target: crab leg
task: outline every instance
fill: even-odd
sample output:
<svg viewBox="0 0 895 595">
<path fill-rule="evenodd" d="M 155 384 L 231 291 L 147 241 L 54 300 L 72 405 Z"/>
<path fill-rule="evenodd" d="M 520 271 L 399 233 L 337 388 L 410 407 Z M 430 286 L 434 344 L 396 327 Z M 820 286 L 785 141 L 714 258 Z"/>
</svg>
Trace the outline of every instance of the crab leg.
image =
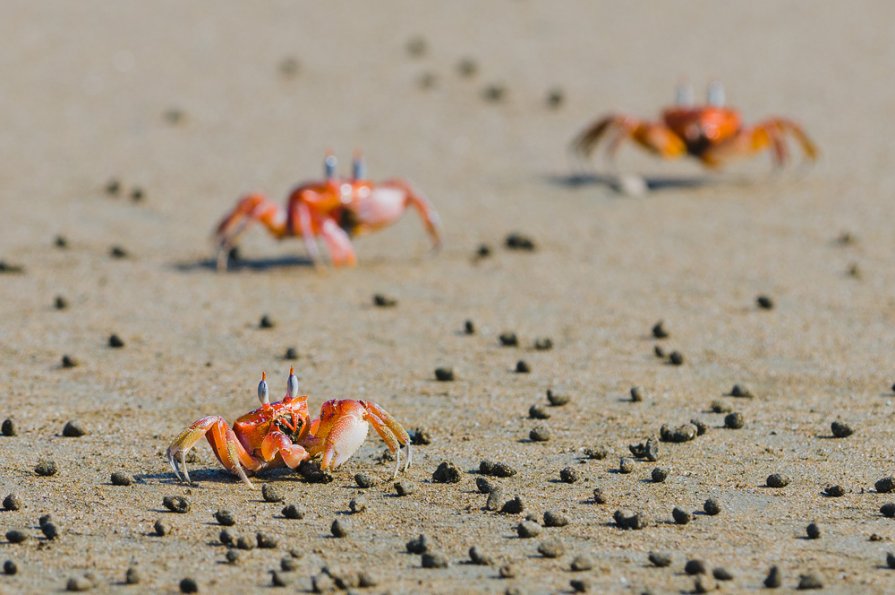
<svg viewBox="0 0 895 595">
<path fill-rule="evenodd" d="M 406 431 L 390 414 L 377 404 L 372 402 L 365 402 L 366 408 L 368 412 L 370 422 L 383 440 L 388 444 L 387 434 L 395 441 L 395 446 L 389 445 L 392 451 L 397 453 L 398 464 L 396 466 L 395 476 L 400 466 L 400 446 L 406 447 L 407 451 L 407 458 L 404 468 L 405 472 L 412 464 L 412 454 L 410 437 Z"/>
<path fill-rule="evenodd" d="M 669 128 L 665 124 L 639 120 L 635 118 L 623 115 L 611 115 L 595 122 L 581 133 L 573 140 L 572 149 L 584 157 L 590 156 L 601 139 L 612 130 L 616 133 L 609 145 L 608 156 L 612 158 L 624 139 L 630 139 L 639 146 L 653 153 L 666 158 L 673 158 L 685 155 L 687 151 L 684 141 Z"/>
<path fill-rule="evenodd" d="M 707 150 L 701 157 L 704 163 L 711 166 L 716 166 L 726 160 L 739 156 L 750 156 L 769 149 L 773 151 L 775 165 L 779 167 L 784 166 L 789 159 L 789 152 L 786 142 L 786 135 L 790 134 L 796 140 L 808 159 L 815 160 L 818 154 L 817 148 L 800 126 L 794 122 L 783 118 L 770 118 L 751 127 L 742 129 L 738 134 L 727 142 Z"/>
<path fill-rule="evenodd" d="M 286 232 L 286 218 L 280 207 L 260 194 L 251 194 L 242 198 L 230 213 L 223 218 L 217 227 L 215 233 L 215 239 L 218 245 L 218 269 L 226 265 L 226 252 L 235 245 L 237 239 L 252 221 L 259 221 L 275 238 L 282 238 Z"/>
<path fill-rule="evenodd" d="M 189 450 L 205 435 L 213 451 L 223 466 L 231 472 L 238 475 L 248 486 L 253 487 L 245 472 L 244 467 L 252 471 L 256 471 L 262 467 L 263 463 L 247 452 L 225 420 L 218 416 L 209 416 L 198 420 L 185 430 L 172 442 L 167 451 L 168 460 L 178 479 L 183 479 L 188 483 L 192 483 L 189 476 L 186 464 L 185 457 Z M 181 478 L 181 469 L 184 474 Z"/>
</svg>

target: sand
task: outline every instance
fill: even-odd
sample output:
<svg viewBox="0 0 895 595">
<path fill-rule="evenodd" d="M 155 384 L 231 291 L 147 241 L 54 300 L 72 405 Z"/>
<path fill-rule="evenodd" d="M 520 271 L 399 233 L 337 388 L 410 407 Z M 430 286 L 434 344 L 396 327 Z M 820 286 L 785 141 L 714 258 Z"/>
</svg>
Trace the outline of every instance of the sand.
<svg viewBox="0 0 895 595">
<path fill-rule="evenodd" d="M 0 559 L 17 561 L 19 574 L 0 577 L 2 593 L 59 591 L 69 578 L 94 573 L 98 592 L 121 591 L 127 567 L 137 565 L 143 581 L 127 591 L 176 592 L 181 578 L 193 577 L 203 593 L 261 591 L 290 549 L 300 554 L 290 590 L 308 590 L 322 568 L 371 572 L 379 592 L 557 592 L 584 578 L 595 592 L 676 592 L 693 588 L 682 566 L 693 557 L 734 574 L 725 591 L 758 590 L 770 565 L 779 565 L 788 589 L 807 571 L 820 574 L 829 592 L 892 592 L 895 576 L 884 567 L 895 529 L 877 510 L 893 497 L 874 492 L 874 481 L 893 472 L 891 427 L 895 306 L 893 170 L 891 4 L 794 2 L 639 4 L 534 1 L 423 3 L 391 0 L 373 3 L 6 2 L 0 22 L 0 259 L 26 267 L 24 275 L 0 274 L 0 418 L 13 417 L 19 436 L 0 438 L 0 493 L 19 493 L 24 508 L 0 513 L 0 528 L 26 531 L 23 545 L 0 540 Z M 266 369 L 277 397 L 292 362 L 314 409 L 331 397 L 375 400 L 409 428 L 426 428 L 433 443 L 415 448 L 411 496 L 395 498 L 382 443 L 372 437 L 328 485 L 307 484 L 290 472 L 265 477 L 308 515 L 293 522 L 222 470 L 204 442 L 197 447 L 192 488 L 176 482 L 162 454 L 181 429 L 205 414 L 233 419 L 256 406 L 257 377 Z M 635 198 L 596 182 L 576 184 L 567 144 L 583 126 L 610 110 L 653 117 L 684 76 L 699 88 L 716 76 L 750 123 L 773 113 L 798 119 L 823 150 L 817 165 L 769 177 L 767 157 L 713 177 L 691 162 L 663 163 L 626 147 L 617 160 L 619 171 L 702 184 L 667 184 Z M 444 223 L 445 249 L 433 256 L 415 214 L 383 233 L 357 239 L 358 267 L 315 272 L 300 241 L 276 242 L 257 229 L 242 242 L 243 266 L 225 275 L 213 271 L 209 235 L 217 219 L 245 192 L 258 191 L 280 201 L 297 182 L 318 177 L 324 148 L 336 149 L 345 168 L 352 149 L 364 149 L 372 178 L 406 177 L 436 205 Z M 572 522 L 531 540 L 515 537 L 522 516 L 485 511 L 473 474 L 482 458 L 507 462 L 519 473 L 496 481 L 534 514 L 561 510 Z M 710 428 L 692 443 L 660 445 L 659 463 L 637 462 L 631 475 L 615 473 L 628 446 L 695 417 Z M 238 564 L 226 565 L 213 512 L 231 510 L 239 536 L 264 531 L 279 539 L 278 548 L 244 551 Z M 425 570 L 404 543 L 423 532 L 451 565 Z M 672 335 L 659 343 L 686 356 L 684 366 L 670 366 L 654 356 L 650 327 L 661 318 Z M 545 421 L 529 420 L 527 411 L 554 386 L 572 397 Z M 681 527 L 670 523 L 673 506 L 697 511 L 712 496 L 724 510 Z M 347 515 L 358 471 L 375 476 L 365 513 Z M 640 511 L 650 525 L 641 531 L 621 531 L 611 523 L 616 509 Z M 715 399 L 744 414 L 743 429 L 723 429 L 723 415 L 707 412 Z M 513 230 L 532 236 L 538 249 L 531 253 L 505 250 L 502 239 Z M 464 471 L 458 484 L 433 484 L 432 472 L 444 460 Z M 49 512 L 62 530 L 59 540 L 44 541 L 36 520 Z M 162 498 L 187 495 L 193 506 L 185 516 L 164 511 Z M 549 560 L 536 552 L 544 538 L 561 539 L 566 554 Z M 497 560 L 493 567 L 464 564 L 474 544 Z M 37 478 L 32 467 L 46 457 L 59 464 L 58 476 Z M 838 418 L 854 426 L 854 436 L 832 440 L 829 424 Z M 571 573 L 569 563 L 579 553 L 593 557 L 593 570 Z M 337 517 L 352 523 L 347 538 L 331 538 L 328 528 Z M 62 427 L 71 418 L 83 423 L 87 436 L 63 438 Z M 648 551 L 671 552 L 671 568 L 651 568 Z M 750 386 L 754 399 L 723 397 L 736 382 Z M 582 447 L 607 447 L 607 459 L 583 461 Z M 791 477 L 785 489 L 763 487 L 774 471 Z M 137 478 L 130 488 L 110 485 L 114 470 Z M 466 57 L 477 62 L 477 74 L 463 78 L 456 67 Z M 551 441 L 531 443 L 529 430 L 549 425 Z M 434 381 L 437 366 L 454 367 L 455 382 Z M 647 481 L 656 464 L 671 470 L 662 485 Z M 397 298 L 395 308 L 374 308 L 375 292 Z M 501 348 L 498 335 L 516 331 L 520 347 Z M 427 42 L 423 55 L 411 56 L 406 45 L 417 37 Z M 581 472 L 577 484 L 558 482 L 568 465 Z M 492 84 L 506 90 L 499 103 L 482 98 Z M 152 535 L 157 518 L 174 527 L 165 538 Z M 840 499 L 821 495 L 829 483 L 847 488 Z M 823 529 L 820 540 L 803 538 L 811 520 Z M 566 99 L 557 110 L 545 103 L 554 88 Z M 552 338 L 552 351 L 532 350 L 536 337 Z M 760 293 L 774 298 L 773 311 L 755 307 Z M 629 403 L 628 389 L 642 386 L 644 402 Z M 497 578 L 501 564 L 513 564 L 516 578 Z M 103 191 L 113 177 L 122 184 L 117 198 Z M 61 368 L 64 353 L 80 359 L 78 368 Z M 472 257 L 483 242 L 493 255 L 477 262 Z M 607 493 L 606 505 L 591 502 L 595 486 Z M 280 66 L 291 57 L 300 65 L 291 77 Z M 112 332 L 124 339 L 124 349 L 107 347 Z M 108 256 L 116 244 L 130 253 L 124 260 Z M 476 335 L 462 334 L 466 319 L 476 322 Z M 295 363 L 282 358 L 290 345 L 300 354 Z M 53 308 L 57 294 L 70 302 L 64 311 Z M 57 233 L 69 240 L 65 251 L 53 245 Z M 277 326 L 257 328 L 266 313 Z M 532 373 L 513 372 L 522 358 Z"/>
</svg>

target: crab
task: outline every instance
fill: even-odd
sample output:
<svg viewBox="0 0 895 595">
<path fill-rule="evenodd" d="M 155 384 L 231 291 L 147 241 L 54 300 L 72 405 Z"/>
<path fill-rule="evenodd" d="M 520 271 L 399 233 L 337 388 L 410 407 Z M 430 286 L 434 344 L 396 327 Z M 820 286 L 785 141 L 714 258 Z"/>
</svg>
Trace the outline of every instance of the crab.
<svg viewBox="0 0 895 595">
<path fill-rule="evenodd" d="M 253 488 L 249 476 L 267 469 L 286 466 L 295 470 L 302 462 L 321 456 L 320 469 L 326 471 L 335 469 L 347 461 L 363 443 L 371 425 L 396 457 L 395 476 L 402 470 L 401 449 L 407 449 L 403 469 L 409 468 L 412 462 L 410 437 L 403 427 L 379 405 L 370 401 L 356 400 L 331 400 L 323 403 L 319 416 L 311 420 L 308 413 L 307 395 L 299 395 L 299 385 L 294 368 L 290 368 L 285 395 L 281 401 L 271 403 L 265 372 L 257 388 L 260 407 L 238 418 L 231 428 L 221 416 L 208 416 L 195 421 L 174 440 L 167 450 L 168 460 L 178 480 L 191 483 L 185 456 L 202 437 L 206 437 L 215 455 L 224 467 Z"/>
<path fill-rule="evenodd" d="M 725 106 L 725 92 L 721 83 L 716 81 L 709 84 L 706 105 L 694 105 L 692 88 L 687 84 L 678 86 L 675 104 L 663 110 L 660 121 L 643 120 L 624 114 L 610 114 L 596 121 L 586 128 L 573 140 L 572 150 L 585 157 L 590 156 L 600 141 L 608 134 L 612 135 L 606 152 L 611 160 L 624 140 L 631 140 L 642 148 L 662 158 L 671 159 L 686 155 L 696 158 L 705 166 L 717 170 L 733 158 L 752 156 L 770 148 L 776 167 L 783 167 L 790 159 L 786 135 L 791 135 L 809 160 L 815 160 L 818 154 L 816 146 L 799 125 L 791 120 L 779 117 L 771 117 L 752 126 L 744 126 L 738 111 Z"/>
<path fill-rule="evenodd" d="M 354 266 L 357 261 L 351 237 L 378 230 L 396 222 L 407 208 L 412 207 L 418 211 L 435 250 L 440 249 L 441 242 L 439 218 L 432 205 L 403 179 L 392 179 L 376 183 L 366 179 L 364 162 L 361 155 L 355 154 L 351 178 L 340 178 L 335 175 L 336 160 L 333 154 L 327 153 L 324 160 L 324 180 L 301 184 L 292 190 L 284 209 L 259 193 L 251 193 L 241 198 L 236 205 L 221 221 L 215 231 L 218 270 L 226 270 L 231 249 L 235 247 L 239 236 L 253 221 L 262 224 L 272 236 L 279 240 L 291 237 L 301 237 L 314 266 L 319 266 L 321 258 L 316 241 L 320 237 L 326 246 L 333 266 Z"/>
</svg>

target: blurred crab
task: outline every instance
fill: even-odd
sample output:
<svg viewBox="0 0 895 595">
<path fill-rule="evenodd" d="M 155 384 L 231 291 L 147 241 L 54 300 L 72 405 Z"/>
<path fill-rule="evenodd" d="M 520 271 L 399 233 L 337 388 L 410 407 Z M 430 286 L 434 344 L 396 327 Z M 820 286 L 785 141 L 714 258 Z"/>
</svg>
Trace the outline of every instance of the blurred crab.
<svg viewBox="0 0 895 595">
<path fill-rule="evenodd" d="M 807 158 L 815 160 L 818 152 L 814 144 L 799 125 L 788 119 L 773 116 L 752 126 L 744 126 L 738 111 L 725 106 L 725 93 L 721 83 L 716 81 L 709 84 L 706 105 L 694 105 L 692 88 L 687 84 L 677 87 L 676 104 L 663 110 L 660 121 L 643 120 L 623 114 L 610 114 L 596 121 L 586 128 L 573 140 L 572 150 L 585 157 L 590 156 L 602 138 L 612 133 L 606 153 L 612 159 L 623 141 L 629 139 L 642 148 L 665 159 L 671 159 L 686 155 L 697 158 L 707 167 L 717 169 L 733 158 L 751 156 L 768 149 L 772 150 L 775 165 L 779 167 L 790 161 L 786 138 L 790 134 L 800 146 Z"/>
<path fill-rule="evenodd" d="M 218 416 L 202 417 L 187 428 L 168 446 L 167 457 L 177 478 L 191 483 L 185 460 L 186 454 L 202 437 L 206 437 L 215 455 L 225 468 L 253 487 L 247 475 L 284 465 L 294 469 L 305 461 L 321 455 L 320 470 L 331 470 L 340 466 L 354 454 L 364 441 L 371 425 L 396 456 L 395 477 L 401 469 L 401 447 L 406 447 L 405 471 L 412 464 L 412 455 L 409 435 L 395 419 L 375 402 L 356 400 L 329 400 L 322 405 L 319 416 L 310 421 L 306 395 L 299 395 L 299 386 L 294 368 L 290 368 L 285 396 L 281 401 L 270 403 L 265 372 L 257 388 L 260 407 L 238 418 L 231 428 L 223 418 Z"/>
<path fill-rule="evenodd" d="M 396 222 L 408 207 L 414 207 L 418 212 L 436 250 L 441 244 L 438 215 L 427 200 L 419 194 L 404 180 L 394 179 L 376 183 L 366 179 L 363 158 L 356 154 L 353 163 L 353 169 L 351 178 L 340 178 L 335 176 L 336 158 L 328 152 L 324 160 L 325 175 L 323 180 L 300 185 L 291 191 L 285 209 L 260 194 L 254 193 L 243 197 L 218 225 L 215 234 L 217 248 L 217 269 L 226 270 L 228 257 L 240 234 L 254 221 L 259 222 L 278 240 L 290 237 L 302 237 L 313 263 L 317 265 L 321 262 L 316 240 L 319 236 L 328 248 L 331 262 L 334 266 L 352 266 L 357 263 L 351 237 L 380 229 Z"/>
</svg>

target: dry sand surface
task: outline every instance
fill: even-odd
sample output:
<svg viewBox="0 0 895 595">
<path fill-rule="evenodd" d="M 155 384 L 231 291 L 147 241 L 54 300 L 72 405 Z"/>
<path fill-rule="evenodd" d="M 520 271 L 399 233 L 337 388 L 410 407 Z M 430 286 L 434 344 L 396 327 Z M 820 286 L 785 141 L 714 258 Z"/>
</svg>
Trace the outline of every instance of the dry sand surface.
<svg viewBox="0 0 895 595">
<path fill-rule="evenodd" d="M 298 555 L 288 590 L 307 591 L 324 565 L 335 574 L 367 570 L 378 584 L 365 592 L 563 592 L 580 579 L 594 592 L 677 592 L 694 588 L 683 567 L 693 557 L 734 574 L 724 591 L 758 590 L 772 564 L 781 567 L 784 588 L 794 588 L 803 573 L 818 573 L 829 592 L 893 592 L 895 572 L 885 567 L 895 528 L 878 510 L 895 496 L 877 493 L 873 482 L 893 472 L 892 394 L 895 309 L 895 170 L 892 2 L 637 3 L 500 1 L 488 2 L 6 2 L 0 8 L 0 259 L 26 268 L 23 274 L 0 274 L 0 419 L 12 417 L 19 435 L 0 438 L 0 495 L 18 493 L 22 509 L 0 512 L 0 529 L 24 531 L 24 544 L 0 539 L 0 561 L 15 560 L 19 574 L 0 577 L 2 593 L 61 591 L 69 578 L 94 573 L 97 592 L 173 592 L 190 576 L 204 593 L 261 591 L 290 550 Z M 191 488 L 175 481 L 162 453 L 182 428 L 203 415 L 237 416 L 255 407 L 258 375 L 266 369 L 278 397 L 293 362 L 314 409 L 329 398 L 374 399 L 409 428 L 425 428 L 432 444 L 415 447 L 410 496 L 395 497 L 383 443 L 373 436 L 327 485 L 305 483 L 292 472 L 265 478 L 308 514 L 295 521 L 223 471 L 204 441 L 198 445 Z M 609 109 L 655 115 L 684 75 L 698 86 L 717 76 L 749 122 L 774 113 L 798 118 L 823 150 L 817 166 L 766 179 L 768 158 L 743 168 L 756 184 L 706 176 L 694 162 L 664 163 L 624 148 L 619 169 L 709 182 L 699 187 L 673 185 L 629 197 L 591 179 L 575 186 L 567 143 L 581 127 Z M 358 267 L 320 273 L 308 265 L 301 241 L 276 242 L 259 229 L 245 236 L 242 267 L 223 275 L 212 270 L 209 232 L 240 194 L 254 189 L 279 200 L 299 181 L 317 178 L 327 146 L 346 158 L 356 146 L 366 150 L 372 178 L 408 177 L 433 201 L 444 220 L 445 248 L 435 256 L 414 213 L 387 231 L 357 240 Z M 630 475 L 616 472 L 630 445 L 694 418 L 707 423 L 708 433 L 684 444 L 659 443 L 659 462 L 636 461 Z M 526 503 L 523 514 L 489 512 L 475 482 L 482 458 L 510 464 L 517 475 L 491 480 Z M 231 510 L 238 536 L 265 532 L 279 540 L 277 548 L 243 551 L 237 564 L 227 564 L 213 512 Z M 515 532 L 526 513 L 562 512 L 571 523 L 526 540 Z M 404 544 L 422 532 L 450 566 L 426 570 Z M 552 386 L 572 399 L 540 422 L 528 414 Z M 675 526 L 671 509 L 699 510 L 709 497 L 719 500 L 722 513 Z M 358 471 L 374 476 L 365 513 L 348 514 Z M 628 532 L 613 526 L 617 508 L 640 512 L 649 526 Z M 502 241 L 511 230 L 528 234 L 538 245 L 532 253 L 506 250 Z M 743 415 L 743 429 L 731 430 L 709 406 L 715 399 Z M 463 470 L 459 484 L 433 484 L 432 473 L 445 460 Z M 190 498 L 189 514 L 165 512 L 161 499 L 172 494 Z M 652 354 L 656 345 L 685 354 L 684 365 L 672 366 Z M 559 539 L 566 552 L 554 560 L 537 553 L 541 541 Z M 62 534 L 48 542 L 36 525 L 49 513 Z M 471 545 L 494 557 L 493 567 L 466 563 Z M 834 440 L 829 425 L 838 418 L 854 427 L 854 436 Z M 40 459 L 54 459 L 59 474 L 40 478 L 32 471 Z M 61 436 L 65 421 L 78 420 L 89 433 L 77 439 Z M 538 424 L 550 427 L 551 440 L 532 443 L 528 433 Z M 736 382 L 750 386 L 754 399 L 724 396 Z M 347 538 L 329 536 L 334 518 L 352 524 Z M 649 551 L 670 553 L 671 567 L 652 567 Z M 787 488 L 764 487 L 770 473 L 789 475 Z M 375 292 L 398 299 L 394 309 L 372 306 Z M 457 64 L 467 57 L 478 65 L 474 76 L 461 77 Z M 129 488 L 109 483 L 116 470 L 136 477 Z M 671 336 L 656 342 L 649 330 L 661 318 Z M 438 366 L 454 367 L 455 382 L 434 381 Z M 576 555 L 590 556 L 592 570 L 570 571 Z M 140 585 L 122 586 L 129 566 L 140 568 Z M 584 447 L 608 449 L 604 460 L 585 460 Z M 500 347 L 503 331 L 518 333 L 519 347 Z M 648 481 L 656 465 L 670 470 L 664 484 Z M 482 97 L 491 84 L 506 90 L 500 102 Z M 560 88 L 566 101 L 552 110 L 545 98 Z M 559 481 L 565 466 L 581 474 L 576 484 Z M 811 520 L 822 528 L 819 540 L 803 537 Z M 552 338 L 553 350 L 533 350 L 536 337 Z M 422 56 L 407 51 L 414 37 L 426 40 Z M 123 187 L 117 198 L 103 191 L 112 177 Z M 775 300 L 772 311 L 755 306 L 760 293 Z M 838 499 L 821 494 L 832 483 L 846 489 Z M 157 519 L 171 526 L 170 536 L 154 536 Z M 473 262 L 482 242 L 492 248 L 491 257 Z M 75 369 L 60 366 L 65 353 L 81 361 Z M 637 385 L 645 400 L 631 403 L 627 391 Z M 511 564 L 516 578 L 498 578 L 503 564 Z M 120 350 L 107 346 L 113 332 L 126 343 Z M 513 372 L 519 359 L 529 362 L 530 374 Z M 291 76 L 281 65 L 291 57 L 299 64 Z M 475 321 L 475 335 L 462 333 L 465 319 Z M 264 313 L 277 325 L 259 330 Z M 117 244 L 129 258 L 108 256 Z M 593 503 L 597 486 L 607 503 Z"/>
</svg>

